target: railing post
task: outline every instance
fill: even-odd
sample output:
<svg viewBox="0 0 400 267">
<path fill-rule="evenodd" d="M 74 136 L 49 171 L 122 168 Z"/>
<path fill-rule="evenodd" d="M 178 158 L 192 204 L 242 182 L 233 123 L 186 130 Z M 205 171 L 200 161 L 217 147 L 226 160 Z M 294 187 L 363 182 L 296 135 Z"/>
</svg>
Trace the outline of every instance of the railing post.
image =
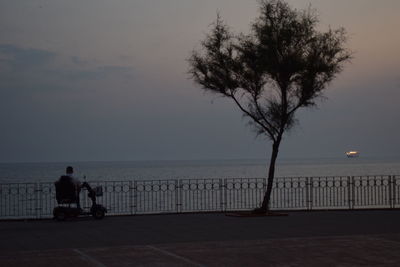
<svg viewBox="0 0 400 267">
<path fill-rule="evenodd" d="M 220 178 L 219 180 L 220 198 L 220 208 L 221 212 L 225 212 L 227 209 L 227 178 Z"/>
<path fill-rule="evenodd" d="M 392 189 L 393 208 L 396 208 L 397 202 L 397 197 L 398 193 L 397 190 L 397 186 L 396 186 L 398 177 L 396 175 L 392 175 L 392 187 L 393 191 Z"/>
<path fill-rule="evenodd" d="M 35 183 L 35 214 L 36 218 L 40 218 L 40 187 L 39 189 L 40 185 L 37 181 L 37 183 Z"/>
<path fill-rule="evenodd" d="M 176 211 L 177 213 L 181 213 L 182 211 L 182 202 L 181 204 L 182 198 L 182 186 L 183 188 L 180 178 L 179 180 L 175 180 L 175 191 Z"/>
<path fill-rule="evenodd" d="M 267 189 L 268 178 L 264 178 L 263 181 L 263 192 L 261 202 L 259 204 L 260 208 L 262 204 L 264 200 L 264 199 Z M 282 206 L 279 206 L 279 204 L 276 205 L 280 208 L 282 208 Z M 272 195 L 272 192 L 271 193 Z"/>
<path fill-rule="evenodd" d="M 389 197 L 388 195 L 389 200 L 388 198 L 389 202 L 389 206 L 392 210 L 393 209 L 393 205 L 392 192 L 393 187 L 392 180 L 392 176 L 389 176 L 388 179 L 388 189 Z"/>
<path fill-rule="evenodd" d="M 130 215 L 133 215 L 133 190 L 132 181 L 129 181 L 128 185 L 129 191 L 128 197 L 129 199 L 129 209 Z"/>
<path fill-rule="evenodd" d="M 354 199 L 355 195 L 354 192 L 355 188 L 354 180 L 354 176 L 348 176 L 348 194 L 349 208 L 351 211 L 354 207 Z"/>
<path fill-rule="evenodd" d="M 390 195 L 390 206 L 393 210 L 396 206 L 396 177 L 397 176 L 393 175 L 391 176 L 390 177 L 389 189 Z"/>
<path fill-rule="evenodd" d="M 136 214 L 137 212 L 137 208 L 138 204 L 137 197 L 138 193 L 137 191 L 138 187 L 137 185 L 137 181 L 135 181 L 137 180 L 133 181 L 133 206 L 132 204 L 133 208 L 133 214 Z"/>
<path fill-rule="evenodd" d="M 306 196 L 307 206 L 307 210 L 312 210 L 313 204 L 312 197 L 313 199 L 312 190 L 312 177 L 307 177 L 306 184 Z"/>
</svg>

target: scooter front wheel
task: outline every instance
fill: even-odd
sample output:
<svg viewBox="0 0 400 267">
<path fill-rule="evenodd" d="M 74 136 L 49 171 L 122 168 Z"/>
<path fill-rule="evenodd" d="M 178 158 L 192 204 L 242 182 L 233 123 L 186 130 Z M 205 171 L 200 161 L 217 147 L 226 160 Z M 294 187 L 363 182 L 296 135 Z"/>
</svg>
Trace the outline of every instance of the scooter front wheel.
<svg viewBox="0 0 400 267">
<path fill-rule="evenodd" d="M 101 209 L 97 209 L 92 212 L 92 216 L 96 219 L 101 219 L 105 216 L 105 212 Z"/>
<path fill-rule="evenodd" d="M 63 211 L 57 211 L 55 215 L 55 219 L 58 221 L 65 221 L 65 220 L 67 216 L 65 212 Z"/>
</svg>

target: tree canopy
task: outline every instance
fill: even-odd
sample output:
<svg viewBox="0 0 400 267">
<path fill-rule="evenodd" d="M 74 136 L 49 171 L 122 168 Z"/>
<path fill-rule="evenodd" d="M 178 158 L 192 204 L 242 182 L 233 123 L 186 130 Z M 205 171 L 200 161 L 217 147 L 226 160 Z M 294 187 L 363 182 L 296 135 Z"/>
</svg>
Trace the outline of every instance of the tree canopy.
<svg viewBox="0 0 400 267">
<path fill-rule="evenodd" d="M 346 38 L 344 29 L 331 30 L 321 33 L 316 30 L 318 20 L 312 9 L 301 11 L 291 9 L 289 5 L 282 1 L 262 1 L 260 7 L 260 17 L 253 23 L 250 34 L 234 35 L 218 15 L 210 33 L 202 43 L 202 50 L 193 52 L 189 60 L 191 66 L 190 71 L 195 81 L 205 89 L 233 99 L 245 115 L 251 119 L 259 134 L 265 134 L 272 140 L 276 140 L 281 131 L 289 129 L 293 126 L 295 111 L 301 107 L 307 107 L 315 104 L 315 100 L 321 95 L 326 86 L 342 69 L 342 63 L 350 58 L 350 53 L 342 46 Z"/>
</svg>

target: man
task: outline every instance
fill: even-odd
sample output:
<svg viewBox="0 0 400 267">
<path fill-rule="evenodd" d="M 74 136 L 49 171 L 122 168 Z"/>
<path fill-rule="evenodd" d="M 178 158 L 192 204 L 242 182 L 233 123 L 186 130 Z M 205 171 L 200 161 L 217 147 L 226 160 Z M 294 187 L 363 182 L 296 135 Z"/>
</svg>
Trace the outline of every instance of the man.
<svg viewBox="0 0 400 267">
<path fill-rule="evenodd" d="M 74 187 L 75 191 L 76 200 L 77 208 L 81 209 L 80 208 L 80 203 L 79 194 L 82 187 L 82 183 L 76 178 L 73 175 L 73 167 L 69 166 L 66 169 L 66 175 L 61 176 L 59 180 L 58 181 L 62 183 L 67 182 L 67 184 L 70 183 L 72 183 Z"/>
</svg>

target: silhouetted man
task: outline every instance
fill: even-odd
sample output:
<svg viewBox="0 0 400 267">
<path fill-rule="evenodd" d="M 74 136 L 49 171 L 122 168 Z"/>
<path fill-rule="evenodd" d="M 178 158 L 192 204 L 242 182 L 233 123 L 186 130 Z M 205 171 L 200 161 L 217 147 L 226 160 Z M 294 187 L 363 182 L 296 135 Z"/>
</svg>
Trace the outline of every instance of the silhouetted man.
<svg viewBox="0 0 400 267">
<path fill-rule="evenodd" d="M 73 176 L 73 167 L 69 166 L 66 169 L 66 175 L 61 176 L 59 180 L 60 181 L 63 179 L 68 178 L 70 182 L 74 185 L 75 193 L 76 193 L 77 207 L 80 208 L 80 200 L 79 196 L 81 188 L 82 188 L 82 184 L 78 179 Z"/>
</svg>

